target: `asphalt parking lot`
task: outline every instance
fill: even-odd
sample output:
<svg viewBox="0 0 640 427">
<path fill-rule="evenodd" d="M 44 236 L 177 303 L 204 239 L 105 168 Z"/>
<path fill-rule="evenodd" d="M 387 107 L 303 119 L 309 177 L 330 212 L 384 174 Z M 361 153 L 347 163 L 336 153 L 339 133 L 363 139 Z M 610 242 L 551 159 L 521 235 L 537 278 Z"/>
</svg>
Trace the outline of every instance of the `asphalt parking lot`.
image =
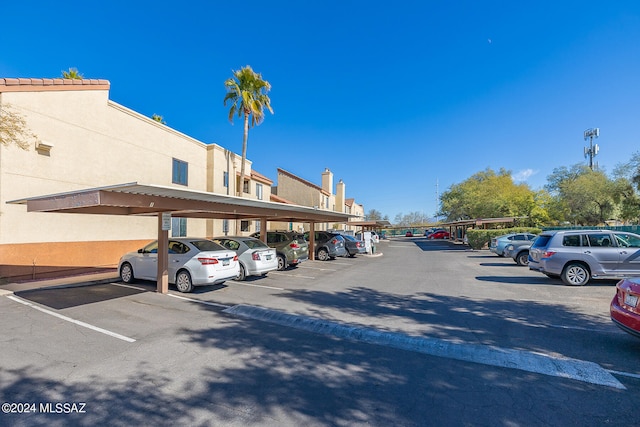
<svg viewBox="0 0 640 427">
<path fill-rule="evenodd" d="M 381 242 L 377 256 L 338 259 L 328 262 L 310 261 L 287 271 L 270 273 L 267 277 L 200 288 L 188 295 L 170 289 L 169 295 L 155 294 L 155 283 L 141 281 L 129 286 L 117 281 L 78 287 L 30 290 L 0 297 L 0 310 L 3 328 L 1 360 L 2 402 L 16 403 L 9 414 L 0 414 L 0 425 L 112 425 L 151 424 L 308 426 L 397 425 L 627 425 L 635 419 L 640 391 L 640 341 L 614 327 L 607 314 L 614 289 L 613 282 L 597 282 L 581 288 L 572 288 L 484 251 L 470 251 L 459 245 L 416 238 L 399 238 Z M 20 412 L 17 403 L 33 403 L 38 411 Z M 46 403 L 67 403 L 57 414 Z M 83 402 L 84 412 L 63 411 Z"/>
</svg>

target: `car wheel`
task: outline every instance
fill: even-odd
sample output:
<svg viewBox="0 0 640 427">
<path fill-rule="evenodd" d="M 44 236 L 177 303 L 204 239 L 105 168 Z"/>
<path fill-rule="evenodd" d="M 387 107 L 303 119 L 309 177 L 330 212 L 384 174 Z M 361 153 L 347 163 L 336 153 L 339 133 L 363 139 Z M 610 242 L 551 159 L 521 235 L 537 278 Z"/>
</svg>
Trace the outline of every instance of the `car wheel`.
<svg viewBox="0 0 640 427">
<path fill-rule="evenodd" d="M 583 286 L 589 281 L 590 277 L 590 273 L 588 269 L 584 264 L 578 263 L 569 263 L 564 269 L 561 276 L 562 280 L 566 285 L 575 286 Z"/>
<path fill-rule="evenodd" d="M 328 251 L 324 248 L 320 248 L 318 251 L 317 256 L 318 260 L 322 261 L 326 261 L 330 258 L 329 257 Z"/>
<path fill-rule="evenodd" d="M 278 264 L 277 270 L 281 271 L 286 269 L 287 264 L 286 261 L 285 257 L 283 255 L 279 255 L 277 256 Z"/>
<path fill-rule="evenodd" d="M 178 291 L 185 293 L 191 292 L 193 289 L 193 287 L 190 274 L 185 270 L 181 270 L 177 275 L 175 284 Z"/>
<path fill-rule="evenodd" d="M 123 282 L 128 284 L 133 282 L 135 280 L 132 267 L 130 263 L 126 262 L 122 264 L 120 271 L 120 277 Z"/>
<path fill-rule="evenodd" d="M 528 251 L 524 251 L 520 253 L 519 253 L 516 258 L 516 263 L 519 265 L 524 266 L 528 265 L 528 258 L 529 254 Z"/>
<path fill-rule="evenodd" d="M 235 280 L 238 281 L 244 281 L 246 278 L 246 272 L 245 267 L 241 264 L 240 263 L 239 273 Z"/>
</svg>

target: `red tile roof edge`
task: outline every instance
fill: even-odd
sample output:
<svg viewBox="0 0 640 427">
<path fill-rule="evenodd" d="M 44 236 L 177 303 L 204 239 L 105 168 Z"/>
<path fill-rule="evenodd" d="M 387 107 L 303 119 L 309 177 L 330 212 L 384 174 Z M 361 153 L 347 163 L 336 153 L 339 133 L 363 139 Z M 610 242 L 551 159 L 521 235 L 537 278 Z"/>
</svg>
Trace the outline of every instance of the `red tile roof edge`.
<svg viewBox="0 0 640 427">
<path fill-rule="evenodd" d="M 284 198 L 278 196 L 274 194 L 271 194 L 270 197 L 270 201 L 287 204 L 295 204 L 295 203 Z"/>
</svg>

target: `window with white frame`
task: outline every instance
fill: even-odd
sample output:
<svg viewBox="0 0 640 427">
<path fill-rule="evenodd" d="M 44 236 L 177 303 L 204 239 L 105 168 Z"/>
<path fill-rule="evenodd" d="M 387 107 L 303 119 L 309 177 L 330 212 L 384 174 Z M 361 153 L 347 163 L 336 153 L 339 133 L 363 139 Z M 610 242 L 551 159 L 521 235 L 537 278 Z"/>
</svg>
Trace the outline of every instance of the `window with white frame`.
<svg viewBox="0 0 640 427">
<path fill-rule="evenodd" d="M 229 174 L 227 171 L 223 171 L 223 183 L 224 187 L 228 188 L 229 186 Z"/>
<path fill-rule="evenodd" d="M 187 237 L 187 219 L 185 218 L 172 217 L 171 219 L 172 223 L 171 228 L 171 237 Z"/>
<path fill-rule="evenodd" d="M 258 200 L 262 200 L 263 198 L 263 188 L 262 184 L 258 183 L 256 183 L 256 196 Z"/>
</svg>

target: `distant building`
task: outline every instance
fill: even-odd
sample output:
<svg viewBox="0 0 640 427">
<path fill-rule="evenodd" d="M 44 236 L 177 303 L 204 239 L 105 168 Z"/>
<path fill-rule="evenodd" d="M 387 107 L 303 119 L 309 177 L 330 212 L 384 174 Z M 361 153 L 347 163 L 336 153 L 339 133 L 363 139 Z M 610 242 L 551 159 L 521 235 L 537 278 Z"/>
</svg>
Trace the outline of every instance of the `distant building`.
<svg viewBox="0 0 640 427">
<path fill-rule="evenodd" d="M 278 168 L 277 183 L 272 189 L 271 196 L 272 201 L 297 204 L 304 206 L 314 207 L 317 209 L 358 215 L 351 221 L 364 220 L 364 207 L 356 203 L 353 198 L 345 199 L 346 187 L 345 183 L 341 180 L 336 184 L 335 193 L 333 191 L 333 174 L 327 167 L 321 174 L 322 186 L 314 184 L 283 169 Z M 270 222 L 270 229 L 275 230 L 289 229 L 299 231 L 308 231 L 303 223 Z M 326 230 L 339 228 L 345 231 L 355 231 L 356 226 L 347 227 L 343 224 L 333 224 L 325 223 L 315 225 L 316 230 Z"/>
</svg>

